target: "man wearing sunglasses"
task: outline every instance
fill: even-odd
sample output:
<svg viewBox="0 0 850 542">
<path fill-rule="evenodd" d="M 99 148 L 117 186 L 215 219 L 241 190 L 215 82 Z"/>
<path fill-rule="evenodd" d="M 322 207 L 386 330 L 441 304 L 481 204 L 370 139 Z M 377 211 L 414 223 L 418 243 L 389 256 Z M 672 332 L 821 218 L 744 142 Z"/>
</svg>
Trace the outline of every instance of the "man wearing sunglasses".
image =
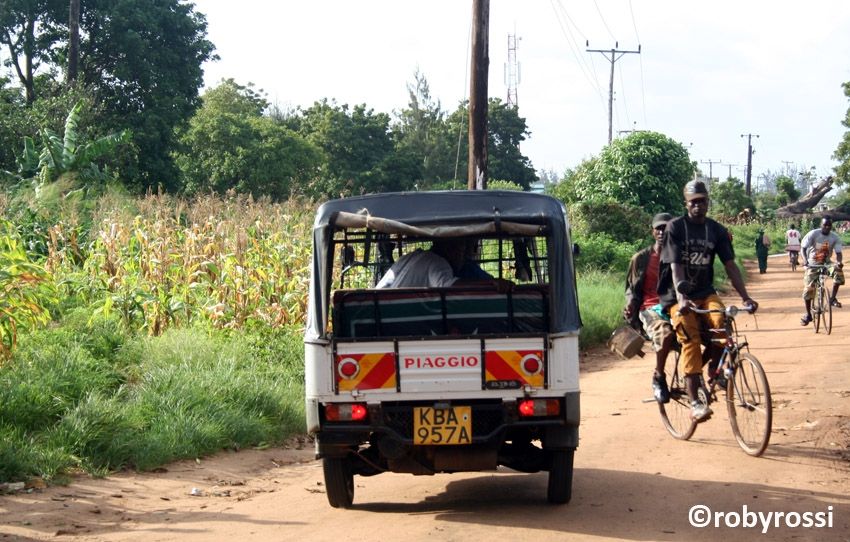
<svg viewBox="0 0 850 542">
<path fill-rule="evenodd" d="M 668 223 L 673 217 L 667 213 L 659 213 L 654 216 L 652 222 L 652 233 L 655 243 L 636 253 L 631 259 L 626 281 L 625 296 L 626 305 L 623 310 L 624 317 L 634 329 L 640 330 L 642 325 L 645 334 L 650 340 L 656 355 L 656 365 L 652 380 L 652 388 L 655 399 L 661 403 L 668 403 L 670 399 L 669 389 L 665 377 L 665 362 L 673 343 L 673 333 L 669 316 L 662 311 L 657 290 L 663 235 Z"/>
<path fill-rule="evenodd" d="M 727 229 L 713 219 L 707 217 L 709 202 L 708 190 L 704 182 L 698 180 L 686 183 L 683 192 L 687 214 L 669 221 L 661 252 L 661 268 L 658 288 L 662 305 L 668 308 L 674 330 L 681 347 L 682 372 L 686 375 L 686 387 L 692 406 L 692 417 L 697 421 L 705 421 L 713 414 L 708 405 L 699 401 L 698 394 L 704 359 L 711 361 L 709 368 L 715 367 L 723 350 L 713 343 L 707 344 L 704 357 L 701 349 L 702 343 L 700 330 L 703 323 L 711 329 L 723 328 L 723 314 L 698 315 L 690 309 L 725 309 L 714 287 L 714 272 L 713 267 L 715 256 L 720 259 L 733 286 L 740 296 L 744 305 L 757 309 L 758 305 L 748 294 L 739 270 L 734 260 L 734 252 L 730 235 Z M 716 339 L 722 339 L 723 335 L 715 335 Z"/>
</svg>

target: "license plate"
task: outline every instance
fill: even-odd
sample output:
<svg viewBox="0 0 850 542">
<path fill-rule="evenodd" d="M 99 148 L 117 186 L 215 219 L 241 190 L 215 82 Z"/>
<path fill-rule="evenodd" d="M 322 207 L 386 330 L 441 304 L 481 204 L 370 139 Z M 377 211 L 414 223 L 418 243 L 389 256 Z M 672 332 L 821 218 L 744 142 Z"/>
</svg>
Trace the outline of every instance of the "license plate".
<svg viewBox="0 0 850 542">
<path fill-rule="evenodd" d="M 472 440 L 471 427 L 471 406 L 457 406 L 448 408 L 414 407 L 414 444 L 421 445 L 446 445 L 471 444 Z"/>
</svg>

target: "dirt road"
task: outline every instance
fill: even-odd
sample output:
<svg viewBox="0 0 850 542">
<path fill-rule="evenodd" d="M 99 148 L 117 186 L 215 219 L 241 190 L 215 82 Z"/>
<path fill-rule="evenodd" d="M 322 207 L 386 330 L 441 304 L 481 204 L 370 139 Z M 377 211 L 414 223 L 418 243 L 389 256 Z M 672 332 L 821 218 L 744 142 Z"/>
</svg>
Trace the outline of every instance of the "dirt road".
<svg viewBox="0 0 850 542">
<path fill-rule="evenodd" d="M 752 350 L 767 368 L 774 399 L 774 430 L 770 446 L 762 458 L 749 458 L 735 444 L 722 404 L 689 442 L 674 441 L 663 429 L 654 402 L 648 404 L 651 358 L 620 360 L 601 350 L 585 355 L 582 367 L 582 425 L 571 504 L 556 507 L 546 504 L 546 474 L 490 473 L 421 477 L 388 473 L 370 478 L 356 477 L 355 509 L 334 510 L 326 504 L 320 465 L 312 459 L 311 445 L 221 454 L 212 458 L 170 465 L 165 472 L 117 475 L 103 480 L 80 478 L 69 485 L 0 497 L 0 540 L 60 540 L 66 537 L 81 541 L 334 540 L 611 540 L 850 540 L 850 304 L 836 312 L 832 336 L 815 335 L 812 328 L 799 326 L 801 271 L 792 274 L 782 259 L 772 258 L 766 276 L 750 269 L 750 294 L 761 303 L 756 330 L 752 316 L 739 316 L 739 326 L 746 326 Z M 765 536 L 761 527 L 728 527 L 722 518 L 718 527 L 693 527 L 687 514 L 695 505 L 705 505 L 714 513 L 772 512 L 819 513 L 831 527 L 809 528 L 770 524 Z"/>
</svg>

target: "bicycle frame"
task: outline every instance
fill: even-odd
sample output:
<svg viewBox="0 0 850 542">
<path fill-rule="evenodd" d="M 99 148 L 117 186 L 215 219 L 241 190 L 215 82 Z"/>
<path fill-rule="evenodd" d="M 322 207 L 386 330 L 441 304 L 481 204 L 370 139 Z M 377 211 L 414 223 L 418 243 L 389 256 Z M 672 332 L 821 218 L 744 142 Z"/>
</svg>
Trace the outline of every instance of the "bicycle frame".
<svg viewBox="0 0 850 542">
<path fill-rule="evenodd" d="M 707 332 L 715 334 L 726 333 L 724 338 L 712 338 L 708 341 L 724 343 L 717 367 L 709 371 L 710 383 L 706 388 L 701 378 L 699 400 L 708 404 L 717 400 L 716 391 L 720 374 L 726 379 L 726 404 L 733 433 L 740 447 L 749 455 L 758 456 L 764 452 L 769 441 L 772 422 L 772 410 L 769 385 L 763 368 L 758 360 L 749 351 L 749 346 L 745 336 L 739 334 L 734 320 L 738 310 L 735 306 L 724 309 L 692 309 L 696 314 L 724 313 L 723 328 L 709 328 Z M 658 403 L 664 426 L 673 437 L 682 440 L 688 440 L 693 434 L 699 422 L 692 418 L 687 418 L 685 412 L 690 412 L 690 403 L 687 399 L 684 378 L 678 373 L 678 362 L 673 370 L 670 382 L 671 400 L 667 403 Z"/>
</svg>

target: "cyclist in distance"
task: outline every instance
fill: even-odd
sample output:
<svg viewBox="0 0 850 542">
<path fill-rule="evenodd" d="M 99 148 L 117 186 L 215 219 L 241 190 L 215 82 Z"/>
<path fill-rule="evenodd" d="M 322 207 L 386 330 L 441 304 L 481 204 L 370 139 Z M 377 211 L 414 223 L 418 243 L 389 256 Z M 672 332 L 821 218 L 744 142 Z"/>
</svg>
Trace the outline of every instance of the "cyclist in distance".
<svg viewBox="0 0 850 542">
<path fill-rule="evenodd" d="M 786 248 L 785 249 L 789 254 L 789 261 L 795 263 L 797 262 L 798 255 L 800 251 L 800 245 L 801 237 L 799 232 L 794 224 L 791 224 L 785 235 Z"/>
<path fill-rule="evenodd" d="M 682 371 L 686 376 L 686 386 L 692 409 L 691 415 L 697 422 L 707 420 L 713 412 L 707 405 L 699 400 L 698 395 L 704 359 L 712 362 L 709 367 L 716 367 L 723 348 L 712 342 L 707 345 L 704 357 L 701 348 L 701 322 L 705 321 L 710 328 L 724 328 L 724 315 L 720 313 L 698 315 L 690 309 L 725 309 L 714 287 L 713 263 L 715 256 L 719 257 L 733 286 L 745 304 L 756 310 L 759 304 L 750 297 L 734 259 L 734 252 L 729 231 L 716 221 L 707 217 L 709 202 L 708 189 L 703 181 L 696 180 L 687 183 L 683 191 L 687 213 L 668 222 L 661 253 L 661 268 L 658 289 L 662 305 L 669 308 L 672 324 L 682 348 L 681 353 Z M 725 334 L 717 334 L 718 339 L 725 338 Z"/>
<path fill-rule="evenodd" d="M 808 265 L 825 265 L 829 276 L 834 280 L 830 297 L 830 302 L 833 307 L 839 308 L 843 305 L 837 300 L 837 292 L 840 286 L 844 284 L 842 245 L 841 239 L 832 229 L 832 218 L 824 217 L 821 221 L 821 227 L 808 232 L 803 239 L 801 245 L 802 262 L 805 268 L 803 298 L 805 305 L 806 312 L 801 319 L 801 325 L 806 326 L 812 321 L 811 306 L 817 279 L 817 270 L 808 268 Z M 834 252 L 837 264 L 832 264 L 831 257 Z"/>
<path fill-rule="evenodd" d="M 673 345 L 673 332 L 669 316 L 662 310 L 657 289 L 663 236 L 668 223 L 673 217 L 667 213 L 657 213 L 652 220 L 652 234 L 655 242 L 637 253 L 631 258 L 626 281 L 624 317 L 632 327 L 639 330 L 642 324 L 646 336 L 650 338 L 653 350 L 656 354 L 656 365 L 652 380 L 653 395 L 658 402 L 667 404 L 670 400 L 670 394 L 665 375 L 665 361 Z"/>
</svg>

